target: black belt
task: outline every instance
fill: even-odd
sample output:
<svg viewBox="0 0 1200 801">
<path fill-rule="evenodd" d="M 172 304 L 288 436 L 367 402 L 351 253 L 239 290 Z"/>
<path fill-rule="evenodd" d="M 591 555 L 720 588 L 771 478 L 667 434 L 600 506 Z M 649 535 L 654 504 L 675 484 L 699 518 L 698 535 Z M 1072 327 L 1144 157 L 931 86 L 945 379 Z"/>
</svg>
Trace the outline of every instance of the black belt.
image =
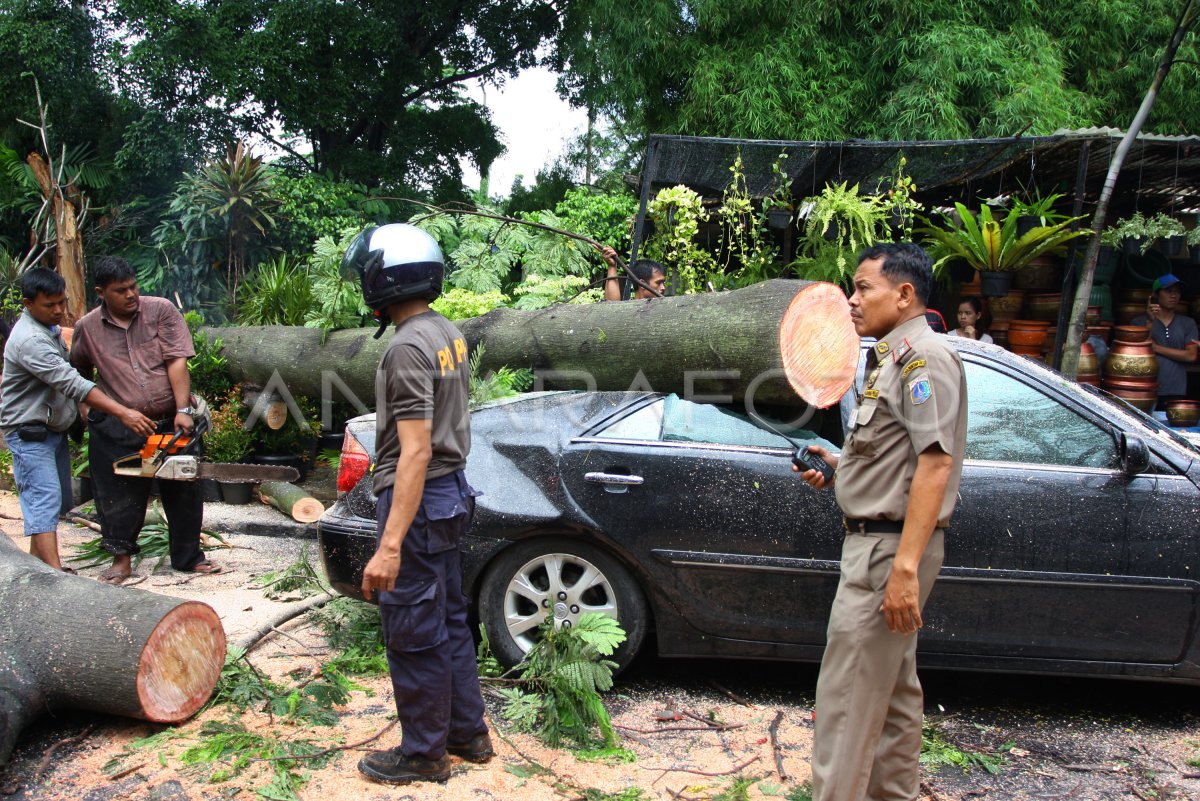
<svg viewBox="0 0 1200 801">
<path fill-rule="evenodd" d="M 858 534 L 900 534 L 903 530 L 903 521 L 856 519 L 843 517 L 843 524 L 848 532 Z"/>
</svg>

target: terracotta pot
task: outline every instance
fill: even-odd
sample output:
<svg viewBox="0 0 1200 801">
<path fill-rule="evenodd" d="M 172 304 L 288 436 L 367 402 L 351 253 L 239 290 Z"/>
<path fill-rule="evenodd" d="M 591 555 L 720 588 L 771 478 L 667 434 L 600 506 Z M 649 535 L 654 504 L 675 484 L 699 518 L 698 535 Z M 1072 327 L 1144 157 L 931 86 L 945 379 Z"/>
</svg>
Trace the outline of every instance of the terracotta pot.
<svg viewBox="0 0 1200 801">
<path fill-rule="evenodd" d="M 1119 325 L 1130 325 L 1138 316 L 1146 314 L 1146 303 L 1125 303 L 1116 304 L 1114 311 L 1114 320 Z"/>
<path fill-rule="evenodd" d="M 1050 290 L 1061 287 L 1063 267 L 1061 258 L 1046 256 L 1041 256 L 1033 259 L 1030 263 L 1015 274 L 1014 285 L 1018 288 L 1028 290 Z"/>
<path fill-rule="evenodd" d="M 1086 324 L 1089 326 L 1099 325 L 1102 320 L 1102 306 L 1098 305 L 1088 305 L 1086 313 Z"/>
<path fill-rule="evenodd" d="M 1169 401 L 1166 410 L 1168 422 L 1173 426 L 1184 427 L 1196 426 L 1200 419 L 1200 401 L 1188 400 Z"/>
<path fill-rule="evenodd" d="M 1105 361 L 1104 370 L 1105 375 L 1114 380 L 1132 381 L 1144 384 L 1156 383 L 1158 372 L 1158 362 L 1149 342 L 1134 343 L 1115 341 Z"/>
<path fill-rule="evenodd" d="M 1124 400 L 1133 406 L 1148 414 L 1152 412 L 1157 402 L 1157 389 L 1151 390 L 1133 390 L 1110 387 L 1105 383 L 1105 388 L 1113 395 Z"/>
<path fill-rule="evenodd" d="M 1042 351 L 1041 347 L 1033 347 L 1017 345 L 1012 345 L 1010 349 L 1012 353 L 1029 358 L 1035 361 L 1042 362 Z"/>
<path fill-rule="evenodd" d="M 1151 294 L 1151 290 L 1143 288 L 1124 288 L 1116 295 L 1116 299 L 1120 302 L 1127 303 L 1140 303 L 1144 308 Z"/>
<path fill-rule="evenodd" d="M 1093 285 L 1092 291 L 1089 296 L 1089 304 L 1098 304 L 1100 309 L 1100 315 L 1101 319 L 1111 321 L 1113 318 L 1113 302 L 1110 288 L 1106 285 L 1100 284 Z"/>
<path fill-rule="evenodd" d="M 1147 326 L 1136 326 L 1118 325 L 1113 330 L 1113 338 L 1114 342 L 1121 342 L 1135 344 L 1149 342 L 1150 336 L 1150 328 Z"/>
<path fill-rule="evenodd" d="M 988 308 L 993 320 L 1012 320 L 1018 315 L 1023 305 L 1025 294 L 1023 290 L 1012 290 L 1005 295 L 988 299 Z"/>
<path fill-rule="evenodd" d="M 1045 345 L 1049 323 L 1040 321 L 1014 320 L 1010 325 L 1008 331 L 1008 341 L 1013 348 L 1019 347 L 1036 349 L 1038 353 Z"/>
<path fill-rule="evenodd" d="M 1111 323 L 1104 323 L 1096 325 L 1090 325 L 1085 328 L 1085 336 L 1096 336 L 1106 343 L 1110 340 L 1113 327 Z"/>
<path fill-rule="evenodd" d="M 1084 375 L 1090 376 L 1094 375 L 1098 376 L 1099 370 L 1099 361 L 1093 347 L 1089 344 L 1085 342 L 1080 345 L 1080 353 L 1078 361 L 1077 370 L 1081 382 Z"/>
<path fill-rule="evenodd" d="M 1040 293 L 1027 295 L 1025 306 L 1027 319 L 1054 321 L 1058 319 L 1062 296 L 1061 293 Z"/>
<path fill-rule="evenodd" d="M 1099 374 L 1089 374 L 1079 373 L 1075 381 L 1080 384 L 1086 384 L 1097 387 L 1101 386 L 1101 382 Z"/>
</svg>

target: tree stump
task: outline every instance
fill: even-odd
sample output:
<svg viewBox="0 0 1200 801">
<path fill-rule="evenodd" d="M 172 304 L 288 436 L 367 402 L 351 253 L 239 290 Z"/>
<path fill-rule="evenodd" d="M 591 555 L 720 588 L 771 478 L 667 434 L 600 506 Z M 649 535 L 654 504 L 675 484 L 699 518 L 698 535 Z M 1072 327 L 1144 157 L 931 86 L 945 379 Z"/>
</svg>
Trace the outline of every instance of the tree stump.
<svg viewBox="0 0 1200 801">
<path fill-rule="evenodd" d="M 0 535 L 0 666 L 0 764 L 6 764 L 21 730 L 47 708 L 85 709 L 164 723 L 178 723 L 194 715 L 206 703 L 217 683 L 225 659 L 226 639 L 218 614 L 206 604 L 172 598 L 132 588 L 115 587 L 57 571 L 20 550 L 7 536 Z"/>
</svg>

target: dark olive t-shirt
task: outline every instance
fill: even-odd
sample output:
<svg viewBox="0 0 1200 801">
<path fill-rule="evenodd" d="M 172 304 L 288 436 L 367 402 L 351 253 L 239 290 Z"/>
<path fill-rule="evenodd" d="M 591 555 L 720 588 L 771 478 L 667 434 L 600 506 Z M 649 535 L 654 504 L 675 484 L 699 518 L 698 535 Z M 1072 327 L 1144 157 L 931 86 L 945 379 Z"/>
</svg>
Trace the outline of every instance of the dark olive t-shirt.
<svg viewBox="0 0 1200 801">
<path fill-rule="evenodd" d="M 398 326 L 386 349 L 376 376 L 376 459 L 373 486 L 375 495 L 393 486 L 400 445 L 396 424 L 400 420 L 425 419 L 431 433 L 432 455 L 426 474 L 427 481 L 465 468 L 470 447 L 469 392 L 469 363 L 465 338 L 453 324 L 440 314 L 430 311 L 408 318 Z"/>
</svg>

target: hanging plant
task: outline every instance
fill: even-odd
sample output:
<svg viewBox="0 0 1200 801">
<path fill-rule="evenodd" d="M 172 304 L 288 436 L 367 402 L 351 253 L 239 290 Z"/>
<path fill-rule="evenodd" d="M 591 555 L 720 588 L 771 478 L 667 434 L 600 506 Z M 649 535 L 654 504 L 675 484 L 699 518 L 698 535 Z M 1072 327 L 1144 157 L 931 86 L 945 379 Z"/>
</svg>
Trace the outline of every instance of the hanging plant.
<svg viewBox="0 0 1200 801">
<path fill-rule="evenodd" d="M 854 255 L 865 248 L 890 238 L 887 223 L 890 207 L 885 199 L 877 195 L 860 195 L 858 183 L 850 188 L 847 183 L 825 185 L 820 195 L 808 198 L 802 204 L 802 213 L 806 212 L 800 248 L 803 254 L 793 262 L 792 266 L 801 277 L 844 285 L 848 283 L 856 266 L 853 262 Z"/>
<path fill-rule="evenodd" d="M 720 273 L 714 257 L 696 243 L 700 221 L 707 219 L 700 194 L 683 185 L 661 189 L 647 206 L 647 213 L 655 225 L 655 233 L 645 243 L 644 255 L 661 263 L 674 273 L 675 291 L 679 294 L 690 294 L 702 290 L 706 281 Z"/>
</svg>

